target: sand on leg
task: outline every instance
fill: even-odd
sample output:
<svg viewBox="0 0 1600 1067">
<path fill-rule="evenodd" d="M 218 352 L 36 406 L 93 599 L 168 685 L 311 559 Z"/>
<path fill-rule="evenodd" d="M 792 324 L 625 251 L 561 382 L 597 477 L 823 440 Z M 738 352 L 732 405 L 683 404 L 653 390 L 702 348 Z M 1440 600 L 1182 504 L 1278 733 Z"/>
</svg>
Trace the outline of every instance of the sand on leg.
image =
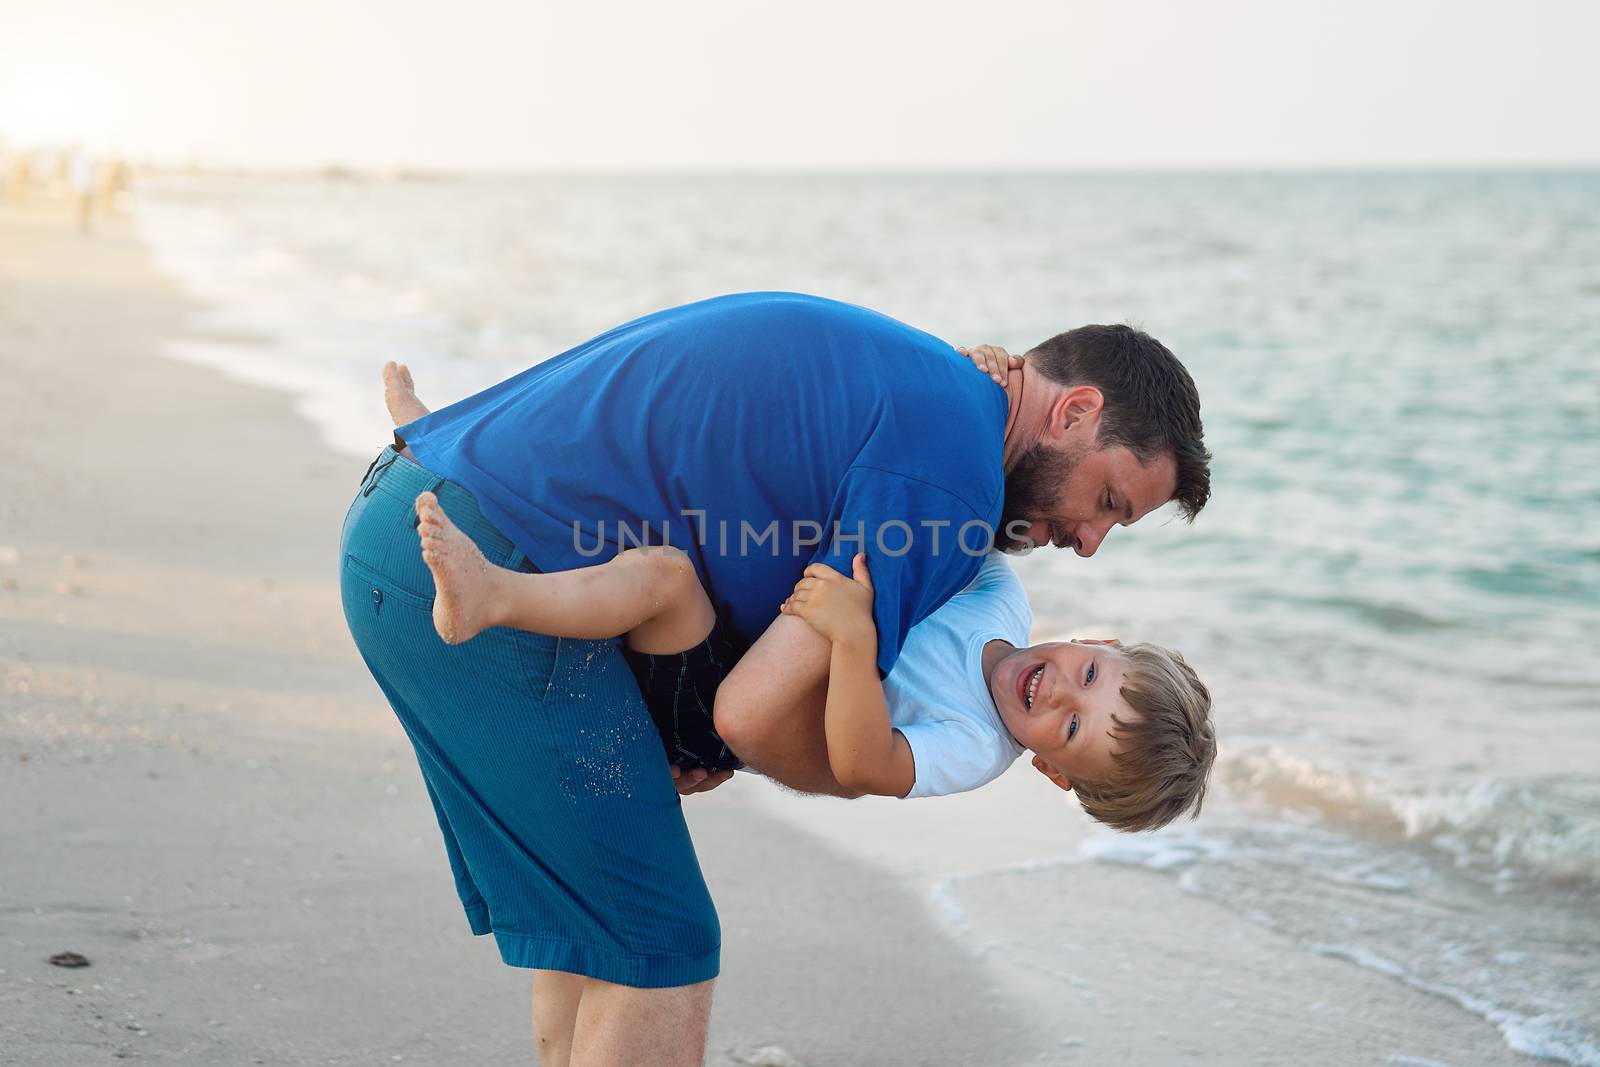
<svg viewBox="0 0 1600 1067">
<path fill-rule="evenodd" d="M 422 557 L 434 579 L 436 593 L 432 613 L 435 629 L 446 644 L 460 644 L 497 623 L 503 599 L 500 594 L 507 578 L 515 573 L 489 563 L 475 543 L 448 519 L 433 492 L 423 492 L 417 499 L 418 531 Z"/>
</svg>

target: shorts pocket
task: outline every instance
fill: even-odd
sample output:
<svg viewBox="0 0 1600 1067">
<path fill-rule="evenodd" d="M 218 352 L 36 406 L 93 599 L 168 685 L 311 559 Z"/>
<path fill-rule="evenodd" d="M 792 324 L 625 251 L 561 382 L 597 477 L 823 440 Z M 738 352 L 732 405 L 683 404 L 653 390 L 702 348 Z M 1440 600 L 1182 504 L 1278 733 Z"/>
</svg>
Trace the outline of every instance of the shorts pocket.
<svg viewBox="0 0 1600 1067">
<path fill-rule="evenodd" d="M 375 605 L 380 608 L 385 601 L 391 599 L 432 614 L 433 598 L 406 588 L 347 552 L 344 562 L 346 580 L 370 586 Z"/>
<path fill-rule="evenodd" d="M 532 694 L 542 702 L 549 696 L 553 686 L 557 664 L 561 653 L 562 640 L 553 636 L 505 628 L 496 628 L 484 632 L 477 640 L 493 634 L 507 634 L 512 641 L 519 667 Z"/>
</svg>

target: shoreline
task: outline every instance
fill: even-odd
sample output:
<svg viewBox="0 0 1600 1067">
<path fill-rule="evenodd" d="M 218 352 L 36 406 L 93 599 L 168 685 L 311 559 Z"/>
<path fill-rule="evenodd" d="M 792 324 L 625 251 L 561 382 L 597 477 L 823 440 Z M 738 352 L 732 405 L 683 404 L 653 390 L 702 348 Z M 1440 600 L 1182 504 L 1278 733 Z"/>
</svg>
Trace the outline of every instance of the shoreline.
<svg viewBox="0 0 1600 1067">
<path fill-rule="evenodd" d="M 0 879 L 0 907 L 8 908 L 0 1044 L 29 1062 L 50 1062 L 70 1046 L 80 1062 L 224 1054 L 229 1062 L 527 1061 L 527 975 L 502 966 L 487 941 L 468 936 L 409 744 L 350 646 L 337 601 L 333 540 L 364 463 L 327 451 L 287 394 L 165 357 L 164 346 L 193 337 L 193 304 L 157 274 L 124 223 L 81 238 L 40 208 L 0 204 L 0 344 L 9 353 L 0 401 L 19 416 L 0 514 L 0 578 L 0 667 L 6 680 L 0 801 L 24 816 L 3 831 L 0 853 L 29 858 Z M 774 1045 L 804 1064 L 1176 1062 L 1338 1064 L 1396 1056 L 1481 1064 L 1522 1063 L 1490 1025 L 1444 1002 L 1343 961 L 1319 957 L 1149 871 L 1075 860 L 1086 826 L 1068 804 L 1045 805 L 1024 767 L 983 793 L 914 805 L 797 799 L 750 780 L 686 802 L 698 850 L 724 924 L 724 966 L 711 1021 L 710 1063 L 736 1063 Z M 63 949 L 84 952 L 92 968 L 66 972 L 43 961 Z M 942 886 L 960 921 L 939 915 L 934 890 Z"/>
</svg>

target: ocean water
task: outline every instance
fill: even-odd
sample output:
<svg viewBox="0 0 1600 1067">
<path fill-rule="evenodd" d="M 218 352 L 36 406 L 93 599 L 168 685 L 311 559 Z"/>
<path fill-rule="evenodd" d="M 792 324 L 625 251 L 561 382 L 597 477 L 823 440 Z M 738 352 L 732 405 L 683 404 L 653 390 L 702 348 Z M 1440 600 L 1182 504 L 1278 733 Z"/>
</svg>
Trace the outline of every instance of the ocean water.
<svg viewBox="0 0 1600 1067">
<path fill-rule="evenodd" d="M 1017 562 L 1038 616 L 1037 640 L 1068 632 L 1153 640 L 1181 648 L 1213 688 L 1224 753 L 1203 819 L 1138 839 L 1095 833 L 1082 846 L 1038 839 L 1039 872 L 1056 862 L 1129 865 L 1157 873 L 1304 946 L 1445 998 L 1497 1025 L 1513 1049 L 1575 1064 L 1600 1064 L 1600 172 L 1482 173 L 980 176 L 502 177 L 369 181 L 302 178 L 175 178 L 149 181 L 137 192 L 137 222 L 160 263 L 206 303 L 192 338 L 171 353 L 290 391 L 327 441 L 364 462 L 387 438 L 376 373 L 385 358 L 409 362 L 427 403 L 449 403 L 633 315 L 719 293 L 755 289 L 807 290 L 872 306 L 957 343 L 1000 343 L 1016 352 L 1081 322 L 1132 321 L 1160 337 L 1187 363 L 1201 390 L 1215 473 L 1213 501 L 1193 528 L 1162 513 L 1112 537 L 1092 561 L 1044 551 Z M 930 904 L 948 898 L 948 880 L 930 880 Z"/>
</svg>

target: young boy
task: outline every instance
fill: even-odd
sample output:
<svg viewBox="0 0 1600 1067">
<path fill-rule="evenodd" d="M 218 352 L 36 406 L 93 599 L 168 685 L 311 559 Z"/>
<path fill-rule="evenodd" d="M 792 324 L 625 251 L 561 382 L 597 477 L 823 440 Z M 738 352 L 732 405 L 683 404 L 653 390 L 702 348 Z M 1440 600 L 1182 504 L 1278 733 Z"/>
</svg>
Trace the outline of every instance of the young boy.
<svg viewBox="0 0 1600 1067">
<path fill-rule="evenodd" d="M 1074 791 L 1088 814 L 1120 830 L 1156 829 L 1189 809 L 1198 814 L 1215 752 L 1208 691 L 1179 655 L 1156 646 L 1080 640 L 1026 646 L 1033 617 L 1020 582 L 1000 553 L 990 553 L 972 582 L 909 632 L 895 668 L 879 682 L 871 581 L 865 554 L 856 555 L 849 579 L 824 564 L 811 564 L 779 610 L 803 619 L 832 644 L 824 723 L 829 764 L 838 783 L 858 793 L 908 797 L 943 795 L 977 788 L 1001 774 L 1025 748 L 1033 751 L 1033 765 L 1061 788 Z M 713 729 L 714 691 L 746 649 L 739 635 L 718 618 L 686 554 L 670 546 L 629 549 L 596 566 L 551 574 L 514 572 L 489 564 L 472 540 L 451 522 L 432 493 L 422 493 L 416 501 L 422 555 L 435 581 L 434 624 L 444 641 L 458 644 L 495 625 L 564 637 L 592 639 L 624 635 L 624 650 L 672 765 L 723 772 L 741 765 Z M 392 363 L 384 368 L 386 401 L 397 426 L 426 415 L 407 370 Z"/>
</svg>

